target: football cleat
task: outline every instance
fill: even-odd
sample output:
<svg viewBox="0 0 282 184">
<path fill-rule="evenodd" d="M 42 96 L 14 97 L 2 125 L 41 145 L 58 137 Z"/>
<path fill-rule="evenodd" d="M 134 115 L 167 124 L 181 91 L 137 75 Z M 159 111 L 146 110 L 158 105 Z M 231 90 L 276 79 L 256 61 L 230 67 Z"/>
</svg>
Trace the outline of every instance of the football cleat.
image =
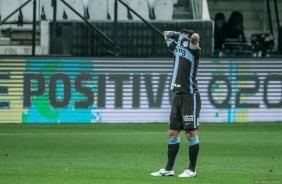
<svg viewBox="0 0 282 184">
<path fill-rule="evenodd" d="M 174 176 L 174 171 L 173 170 L 171 171 L 167 171 L 164 169 L 160 169 L 159 171 L 152 173 L 151 172 L 151 176 Z"/>
<path fill-rule="evenodd" d="M 196 172 L 194 172 L 189 169 L 185 170 L 184 171 L 184 172 L 177 177 L 196 177 L 196 175 L 197 177 Z"/>
</svg>

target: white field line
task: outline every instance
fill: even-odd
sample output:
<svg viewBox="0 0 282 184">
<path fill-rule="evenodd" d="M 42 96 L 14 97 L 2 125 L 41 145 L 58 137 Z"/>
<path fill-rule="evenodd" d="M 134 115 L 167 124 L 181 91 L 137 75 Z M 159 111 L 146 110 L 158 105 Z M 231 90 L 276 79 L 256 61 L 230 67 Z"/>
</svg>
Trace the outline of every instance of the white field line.
<svg viewBox="0 0 282 184">
<path fill-rule="evenodd" d="M 60 132 L 53 133 L 55 132 L 34 133 L 0 133 L 0 136 L 50 136 L 48 135 L 52 136 L 71 135 L 94 135 L 92 136 L 99 135 L 148 135 L 163 134 L 167 134 L 167 132 L 165 131 L 163 132 L 138 132 L 140 133 L 132 132 L 118 132 L 114 133 L 106 132 L 69 132 Z M 260 132 L 250 131 L 248 132 L 243 132 L 241 133 L 263 134 L 270 133 L 268 132 Z M 234 133 L 236 134 L 239 132 L 227 132 L 226 133 L 230 134 Z M 216 132 L 205 132 L 209 134 L 214 133 L 218 133 Z M 281 133 L 279 132 L 271 132 L 274 133 Z M 183 132 L 184 134 L 184 131 L 183 130 L 180 134 Z"/>
<path fill-rule="evenodd" d="M 118 133 L 100 132 L 91 132 L 93 133 L 88 132 L 82 133 L 76 132 L 70 133 L 64 132 L 58 133 L 46 132 L 44 133 L 0 133 L 0 136 L 43 136 L 56 135 L 60 136 L 61 135 L 92 135 L 94 136 L 98 134 L 99 135 L 147 135 L 162 134 L 166 134 L 166 132 L 150 132 L 138 133 L 134 132 L 130 133 L 131 132 L 127 132 L 121 133 L 123 132 Z"/>
</svg>

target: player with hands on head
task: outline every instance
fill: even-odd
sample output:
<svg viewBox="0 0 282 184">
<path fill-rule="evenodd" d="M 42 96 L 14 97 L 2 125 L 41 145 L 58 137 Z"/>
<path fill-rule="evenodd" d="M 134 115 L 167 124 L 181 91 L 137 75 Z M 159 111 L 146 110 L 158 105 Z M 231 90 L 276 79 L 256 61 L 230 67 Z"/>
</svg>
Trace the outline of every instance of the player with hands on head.
<svg viewBox="0 0 282 184">
<path fill-rule="evenodd" d="M 168 139 L 167 162 L 166 167 L 150 174 L 153 176 L 174 176 L 174 163 L 179 150 L 180 142 L 179 132 L 184 129 L 189 146 L 189 160 L 190 162 L 188 168 L 178 177 L 196 177 L 196 165 L 199 149 L 199 141 L 197 133 L 199 122 L 199 117 L 201 106 L 201 100 L 197 83 L 197 71 L 199 63 L 199 59 L 201 54 L 201 49 L 199 46 L 200 36 L 192 30 L 183 29 L 179 32 L 169 31 L 165 31 L 163 34 L 168 47 L 174 53 L 174 61 L 173 74 L 170 89 L 171 91 L 175 92 L 170 114 L 170 120 L 168 134 Z"/>
</svg>

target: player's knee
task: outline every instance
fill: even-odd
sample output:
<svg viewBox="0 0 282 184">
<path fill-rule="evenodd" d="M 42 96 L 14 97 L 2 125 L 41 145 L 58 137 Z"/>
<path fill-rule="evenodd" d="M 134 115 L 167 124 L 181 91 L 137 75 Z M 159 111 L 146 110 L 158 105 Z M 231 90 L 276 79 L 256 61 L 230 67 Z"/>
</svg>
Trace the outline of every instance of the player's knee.
<svg viewBox="0 0 282 184">
<path fill-rule="evenodd" d="M 174 130 L 169 130 L 168 133 L 168 137 L 171 138 L 177 138 L 179 134 L 179 132 Z"/>
<path fill-rule="evenodd" d="M 193 130 L 194 131 L 185 131 L 186 138 L 189 139 L 190 139 L 197 136 L 197 131 Z"/>
<path fill-rule="evenodd" d="M 187 139 L 191 139 L 192 137 L 190 133 L 189 132 L 185 132 L 186 137 Z"/>
</svg>

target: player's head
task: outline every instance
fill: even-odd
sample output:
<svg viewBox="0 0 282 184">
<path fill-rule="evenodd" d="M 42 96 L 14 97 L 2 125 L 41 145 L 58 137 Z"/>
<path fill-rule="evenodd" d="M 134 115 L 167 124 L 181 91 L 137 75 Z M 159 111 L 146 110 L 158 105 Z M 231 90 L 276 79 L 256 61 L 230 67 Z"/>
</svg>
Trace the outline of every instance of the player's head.
<svg viewBox="0 0 282 184">
<path fill-rule="evenodd" d="M 214 20 L 216 26 L 220 28 L 225 24 L 225 15 L 222 13 L 220 12 L 216 14 Z"/>
<path fill-rule="evenodd" d="M 190 38 L 191 38 L 191 37 L 195 32 L 193 30 L 183 29 L 179 32 L 182 34 Z"/>
</svg>

